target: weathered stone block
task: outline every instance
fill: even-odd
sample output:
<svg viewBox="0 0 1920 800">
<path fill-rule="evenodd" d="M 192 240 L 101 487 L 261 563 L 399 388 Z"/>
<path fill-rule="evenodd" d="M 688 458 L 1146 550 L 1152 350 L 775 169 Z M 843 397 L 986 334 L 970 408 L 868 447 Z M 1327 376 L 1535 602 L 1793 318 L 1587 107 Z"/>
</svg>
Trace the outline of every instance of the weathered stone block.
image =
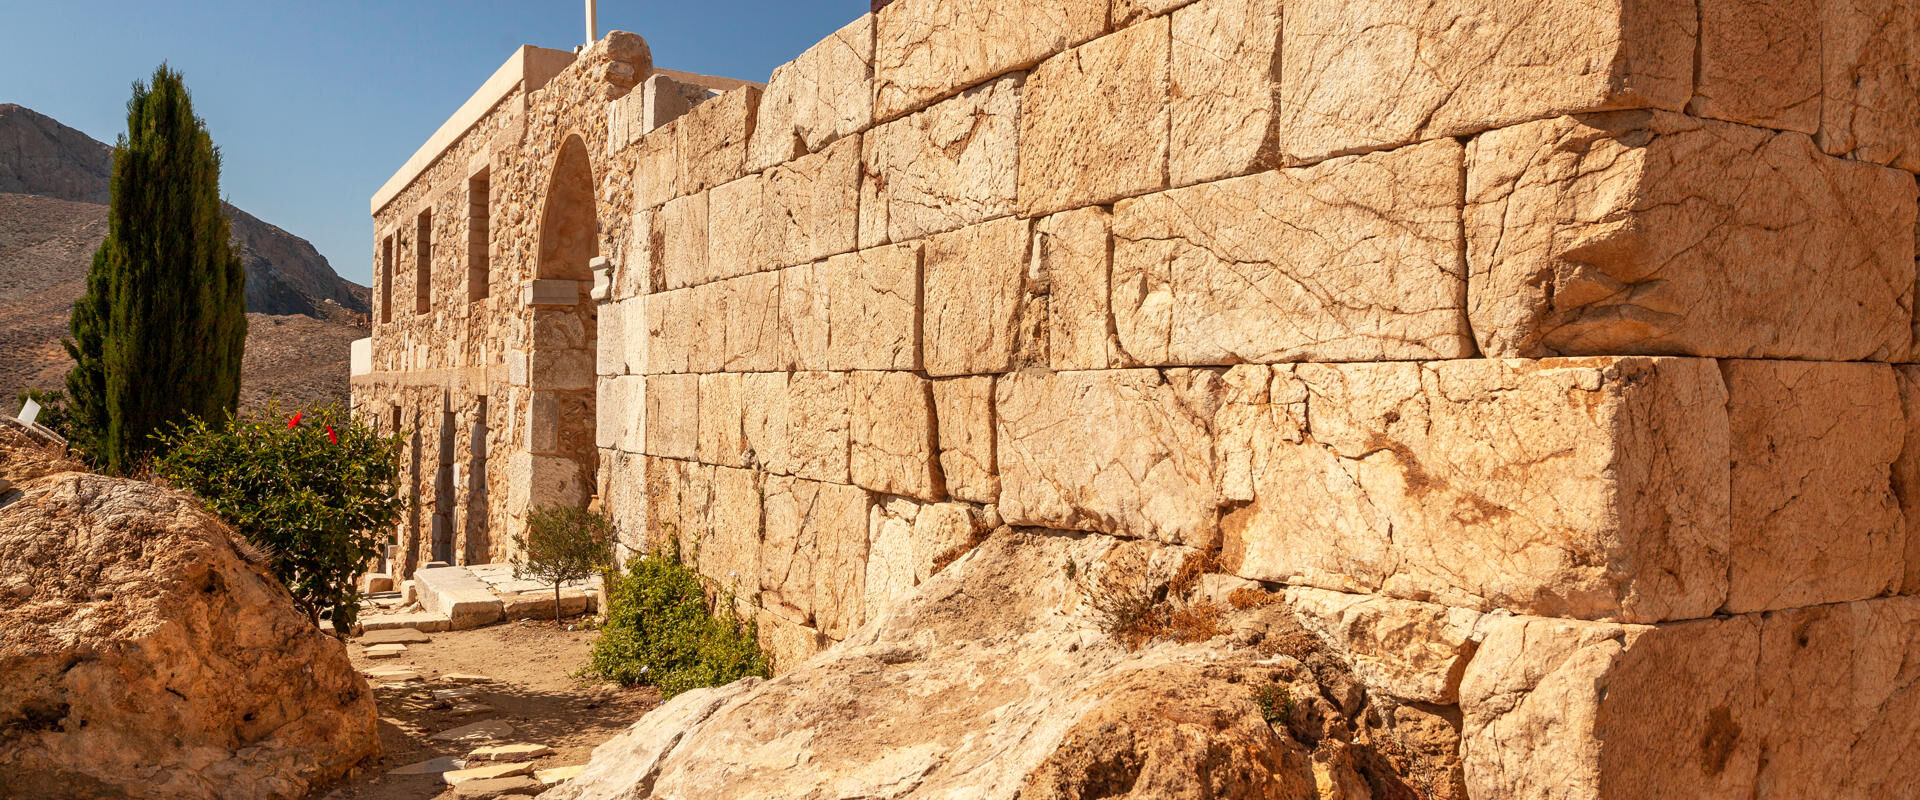
<svg viewBox="0 0 1920 800">
<path fill-rule="evenodd" d="M 775 68 L 762 98 L 749 155 L 749 171 L 759 171 L 822 149 L 832 142 L 865 130 L 873 123 L 873 89 L 874 15 L 863 15 L 789 62 Z"/>
<path fill-rule="evenodd" d="M 1902 533 L 1903 569 L 1899 594 L 1920 595 L 1920 367 L 1903 365 L 1895 367 L 1904 421 L 1901 452 L 1891 468 L 1893 490 L 1901 508 L 1903 524 Z"/>
<path fill-rule="evenodd" d="M 688 370 L 697 373 L 708 373 L 722 371 L 727 358 L 726 335 L 730 321 L 726 312 L 729 295 L 728 286 L 721 281 L 691 287 L 687 290 L 686 313 L 690 328 L 686 334 L 688 345 Z"/>
<path fill-rule="evenodd" d="M 627 305 L 609 302 L 597 305 L 596 336 L 596 375 L 603 378 L 627 374 L 625 324 L 627 316 Z"/>
<path fill-rule="evenodd" d="M 831 643 L 814 628 L 791 620 L 779 613 L 762 608 L 755 614 L 757 633 L 761 649 L 767 653 L 771 661 L 771 666 L 776 674 L 782 674 L 798 666 Z"/>
<path fill-rule="evenodd" d="M 744 413 L 741 392 L 741 376 L 735 373 L 700 374 L 698 382 L 698 405 L 697 452 L 698 460 L 704 463 L 737 468 L 750 467 L 745 458 L 746 448 L 743 425 Z"/>
<path fill-rule="evenodd" d="M 710 267 L 709 212 L 710 193 L 701 192 L 668 201 L 653 219 L 661 228 L 653 238 L 653 250 L 657 252 L 666 289 L 676 289 L 706 283 L 714 278 L 714 270 Z"/>
<path fill-rule="evenodd" d="M 1288 0 L 1281 33 L 1287 45 L 1282 72 L 1282 148 L 1295 163 L 1485 130 L 1565 113 L 1647 107 L 1679 110 L 1691 97 L 1697 22 L 1694 2 L 1658 0 L 1556 0 L 1488 3 L 1481 0 Z"/>
<path fill-rule="evenodd" d="M 774 167 L 765 173 L 766 209 L 764 229 L 749 233 L 772 237 L 769 260 L 755 264 L 755 269 L 767 269 L 813 261 L 856 249 L 859 217 L 861 146 L 858 135 L 839 140 L 820 152 Z"/>
<path fill-rule="evenodd" d="M 682 494 L 687 485 L 686 476 L 687 462 L 648 455 L 643 457 L 644 515 L 643 539 L 646 548 L 663 548 L 676 541 L 683 530 Z"/>
<path fill-rule="evenodd" d="M 1109 16 L 1111 27 L 1117 30 L 1127 25 L 1167 13 L 1191 4 L 1195 0 L 1112 0 Z"/>
<path fill-rule="evenodd" d="M 1279 146 L 1282 0 L 1207 0 L 1172 13 L 1171 31 L 1169 180 L 1176 187 L 1254 173 L 1280 166 Z"/>
<path fill-rule="evenodd" d="M 1425 363 L 1278 366 L 1263 386 L 1262 367 L 1237 367 L 1225 382 L 1232 390 L 1214 425 L 1223 499 L 1242 503 L 1222 519 L 1226 571 L 1246 578 L 1545 616 L 1642 621 L 1692 618 L 1712 614 L 1727 598 L 1729 531 L 1727 395 L 1713 361 L 1632 358 L 1555 361 L 1471 360 Z"/>
<path fill-rule="evenodd" d="M 778 338 L 781 368 L 790 370 L 816 371 L 828 369 L 829 337 L 829 295 L 828 270 L 825 264 L 803 264 L 778 271 L 780 286 Z"/>
<path fill-rule="evenodd" d="M 699 572 L 719 587 L 731 593 L 737 601 L 752 603 L 756 598 L 760 584 L 763 499 L 761 474 L 752 470 L 712 467 L 712 493 L 704 527 L 698 529 L 697 546 L 689 552 Z"/>
<path fill-rule="evenodd" d="M 1008 372 L 1027 361 L 1044 361 L 1045 300 L 1035 290 L 1029 263 L 1032 251 L 1029 222 L 1019 218 L 1007 217 L 931 237 L 925 247 L 922 331 L 925 369 L 933 377 Z"/>
<path fill-rule="evenodd" d="M 997 459 L 1001 472 L 1000 513 L 1008 524 L 1095 531 L 1194 546 L 1209 544 L 1216 531 L 1216 496 L 1212 466 L 1211 412 L 1207 396 L 1218 392 L 1209 386 L 1212 373 L 1192 370 L 1128 370 L 1096 372 L 1021 372 L 999 377 L 995 391 Z"/>
<path fill-rule="evenodd" d="M 1727 611 L 1738 613 L 1865 599 L 1899 588 L 1905 547 L 1901 510 L 1892 485 L 1892 470 L 1907 432 L 1893 367 L 1874 364 L 1728 360 L 1721 367 L 1727 385 L 1732 454 L 1732 569 Z"/>
<path fill-rule="evenodd" d="M 852 396 L 850 474 L 853 483 L 873 491 L 933 501 L 944 499 L 945 489 L 938 463 L 933 394 L 928 380 L 910 372 L 852 372 Z"/>
<path fill-rule="evenodd" d="M 869 538 L 863 592 L 864 618 L 870 620 L 879 616 L 916 586 L 914 570 L 914 533 L 915 519 L 922 508 L 921 504 L 903 497 L 889 497 L 874 505 L 869 511 Z"/>
<path fill-rule="evenodd" d="M 852 406 L 851 383 L 846 373 L 822 372 L 797 372 L 789 375 L 787 386 L 788 435 L 787 442 L 789 463 L 793 475 L 814 480 L 849 484 L 850 411 Z"/>
<path fill-rule="evenodd" d="M 983 80 L 1034 65 L 1053 55 L 1106 33 L 1108 3 L 1080 0 L 1017 0 L 986 5 L 966 0 L 898 0 L 877 13 L 874 76 L 877 120 L 890 120 Z"/>
<path fill-rule="evenodd" d="M 679 190 L 684 193 L 696 192 L 722 185 L 746 175 L 746 152 L 755 124 L 762 90 L 754 86 L 742 86 L 701 104 L 673 123 L 677 130 Z"/>
<path fill-rule="evenodd" d="M 691 291 L 685 289 L 659 293 L 649 296 L 645 308 L 647 323 L 646 361 L 649 374 L 683 373 L 689 370 L 694 329 L 692 319 Z"/>
<path fill-rule="evenodd" d="M 620 399 L 615 396 L 616 378 L 609 376 L 601 376 L 596 382 L 595 396 L 597 413 L 595 419 L 595 448 L 605 449 L 614 448 L 620 439 L 621 416 L 613 411 L 619 406 Z"/>
<path fill-rule="evenodd" d="M 789 420 L 788 411 L 788 373 L 784 372 L 747 373 L 741 376 L 741 394 L 743 402 L 743 416 L 742 425 L 747 465 L 775 474 L 785 474 L 791 471 L 787 445 Z"/>
<path fill-rule="evenodd" d="M 864 590 L 871 494 L 857 487 L 777 476 L 766 479 L 766 533 L 761 564 L 762 604 L 800 623 L 811 621 L 824 634 L 842 640 L 864 615 Z"/>
<path fill-rule="evenodd" d="M 416 570 L 413 578 L 418 588 L 421 605 L 426 611 L 447 617 L 453 630 L 464 630 L 497 622 L 502 618 L 503 608 L 501 601 L 486 585 L 463 566 Z"/>
<path fill-rule="evenodd" d="M 710 192 L 708 221 L 709 225 L 705 240 L 711 276 L 717 279 L 749 274 L 773 263 L 772 252 L 779 245 L 769 235 L 779 224 L 766 212 L 766 181 L 762 175 L 750 175 L 715 188 Z"/>
<path fill-rule="evenodd" d="M 725 355 L 721 366 L 728 372 L 759 372 L 770 371 L 780 367 L 779 308 L 780 278 L 777 273 L 765 272 L 724 280 Z"/>
<path fill-rule="evenodd" d="M 995 457 L 994 376 L 981 376 L 935 380 L 932 385 L 938 430 L 939 462 L 948 492 L 955 498 L 979 503 L 992 504 L 998 501 L 1000 486 Z"/>
<path fill-rule="evenodd" d="M 1822 105 L 1822 15 L 1819 8 L 1826 0 L 1698 0 L 1700 21 L 1699 67 L 1695 95 L 1686 109 L 1691 115 L 1811 134 L 1818 132 Z"/>
<path fill-rule="evenodd" d="M 1053 370 L 1105 369 L 1120 366 L 1110 326 L 1111 213 L 1095 206 L 1050 216 L 1036 223 L 1034 256 L 1040 260 L 1039 273 L 1046 276 L 1048 291 L 1047 353 Z"/>
<path fill-rule="evenodd" d="M 1828 360 L 1901 360 L 1909 351 L 1913 316 L 1915 182 L 1903 172 L 1823 156 L 1808 137 L 1656 112 L 1624 112 L 1540 121 L 1480 135 L 1469 153 L 1466 223 L 1470 277 L 1469 313 L 1483 352 L 1496 357 L 1639 353 Z"/>
<path fill-rule="evenodd" d="M 1462 147 L 1450 140 L 1294 169 L 1275 171 L 1123 201 L 1113 213 L 1112 311 L 1123 359 L 1142 365 L 1459 358 L 1474 355 L 1463 306 L 1466 268 L 1459 243 Z"/>
<path fill-rule="evenodd" d="M 876 248 L 834 257 L 819 267 L 825 274 L 829 318 L 828 367 L 835 370 L 912 370 L 920 368 L 920 302 L 921 246 L 917 243 Z"/>
<path fill-rule="evenodd" d="M 1451 705 L 1457 703 L 1460 678 L 1478 646 L 1475 629 L 1483 615 L 1470 610 L 1370 595 L 1350 594 L 1306 587 L 1288 587 L 1284 599 L 1300 623 L 1330 644 L 1350 663 L 1355 677 L 1370 689 L 1407 701 Z"/>
<path fill-rule="evenodd" d="M 1111 203 L 1115 200 L 1167 188 L 1170 20 L 1163 18 L 1142 23 L 1067 51 L 1044 62 L 1031 73 L 1021 98 L 1018 208 L 1022 216 L 1036 216 L 1072 208 Z"/>
<path fill-rule="evenodd" d="M 650 295 L 639 295 L 610 304 L 622 318 L 620 336 L 615 346 L 619 349 L 618 360 L 624 363 L 626 374 L 637 375 L 649 374 L 650 319 L 647 308 Z"/>
<path fill-rule="evenodd" d="M 696 459 L 699 448 L 699 408 L 698 403 L 700 376 L 691 374 L 655 375 L 647 386 L 646 437 L 646 451 L 648 455 L 687 460 Z"/>
<path fill-rule="evenodd" d="M 1013 213 L 1017 194 L 1020 96 L 1024 72 L 996 79 L 908 117 L 875 128 L 863 137 L 864 180 L 861 185 L 859 246 L 868 248 L 892 242 L 903 242 Z"/>
<path fill-rule="evenodd" d="M 636 151 L 633 184 L 635 203 L 642 208 L 656 208 L 684 193 L 680 189 L 680 181 L 678 120 L 668 123 L 643 136 Z"/>
<path fill-rule="evenodd" d="M 1819 142 L 1825 152 L 1920 173 L 1920 76 L 1912 67 L 1920 62 L 1920 7 L 1905 0 L 1823 0 L 1820 4 L 1822 18 L 1820 48 L 1823 93 Z"/>
</svg>

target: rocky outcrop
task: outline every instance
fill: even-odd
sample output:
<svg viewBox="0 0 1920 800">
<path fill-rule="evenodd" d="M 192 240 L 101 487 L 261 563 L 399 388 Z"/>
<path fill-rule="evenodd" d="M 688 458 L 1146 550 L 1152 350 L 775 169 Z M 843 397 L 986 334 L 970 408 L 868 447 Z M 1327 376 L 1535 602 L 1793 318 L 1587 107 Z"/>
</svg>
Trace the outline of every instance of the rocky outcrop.
<svg viewBox="0 0 1920 800">
<path fill-rule="evenodd" d="M 339 776 L 378 749 L 373 695 L 351 665 L 343 646 L 314 627 L 266 570 L 262 558 L 189 498 L 150 484 L 83 473 L 31 444 L 15 429 L 0 430 L 0 495 L 0 728 L 0 798 L 293 798 Z"/>
<path fill-rule="evenodd" d="M 1191 586 L 1190 549 L 1104 537 L 1003 529 L 824 655 L 770 681 L 749 680 L 681 695 L 599 749 L 583 774 L 543 796 L 552 800 L 733 797 L 1210 798 L 1461 797 L 1452 722 L 1369 697 L 1342 665 L 1296 622 L 1278 596 L 1256 590 L 1240 594 L 1237 612 L 1195 596 L 1184 606 L 1180 589 Z M 1168 590 L 1191 621 L 1139 650 L 1129 650 L 1112 632 L 1136 623 L 1121 608 Z"/>
</svg>

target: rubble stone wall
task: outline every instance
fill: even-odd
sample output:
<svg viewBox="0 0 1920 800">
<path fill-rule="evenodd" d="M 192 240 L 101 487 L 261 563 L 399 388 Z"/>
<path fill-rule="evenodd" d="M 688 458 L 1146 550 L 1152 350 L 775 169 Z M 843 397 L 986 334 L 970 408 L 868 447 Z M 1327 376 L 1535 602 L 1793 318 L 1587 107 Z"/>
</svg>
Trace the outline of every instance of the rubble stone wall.
<svg viewBox="0 0 1920 800">
<path fill-rule="evenodd" d="M 762 639 L 784 665 L 834 643 L 998 524 L 1216 547 L 1227 572 L 1274 586 L 1385 695 L 1456 720 L 1472 798 L 1656 796 L 1679 785 L 1700 797 L 1891 797 L 1920 780 L 1909 753 L 1920 741 L 1920 372 L 1914 348 L 1920 8 L 1892 1 L 1442 0 L 899 0 L 853 22 L 753 87 L 728 93 L 618 148 L 633 172 L 602 237 L 618 254 L 597 322 L 597 495 L 632 551 L 671 540 L 758 621 Z"/>
</svg>

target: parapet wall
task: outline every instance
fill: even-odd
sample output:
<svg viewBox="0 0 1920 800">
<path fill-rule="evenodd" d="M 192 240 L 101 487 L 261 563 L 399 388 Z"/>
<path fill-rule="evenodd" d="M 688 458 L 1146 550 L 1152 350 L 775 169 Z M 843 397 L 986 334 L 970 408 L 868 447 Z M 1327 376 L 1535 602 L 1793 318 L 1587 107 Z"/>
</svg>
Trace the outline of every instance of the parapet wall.
<svg viewBox="0 0 1920 800">
<path fill-rule="evenodd" d="M 765 90 L 737 89 L 632 142 L 632 231 L 598 314 L 598 494 L 633 549 L 676 537 L 701 570 L 753 612 L 768 645 L 786 664 L 833 643 L 998 524 L 1141 538 L 1218 552 L 1226 572 L 1286 589 L 1296 612 L 1351 655 L 1374 692 L 1452 721 L 1469 797 L 1699 797 L 1895 797 L 1920 782 L 1920 733 L 1920 370 L 1915 361 L 1916 178 L 1920 163 L 1920 11 L 1912 3 L 1532 0 L 1527 2 L 1280 0 L 897 0 L 777 69 Z"/>
</svg>

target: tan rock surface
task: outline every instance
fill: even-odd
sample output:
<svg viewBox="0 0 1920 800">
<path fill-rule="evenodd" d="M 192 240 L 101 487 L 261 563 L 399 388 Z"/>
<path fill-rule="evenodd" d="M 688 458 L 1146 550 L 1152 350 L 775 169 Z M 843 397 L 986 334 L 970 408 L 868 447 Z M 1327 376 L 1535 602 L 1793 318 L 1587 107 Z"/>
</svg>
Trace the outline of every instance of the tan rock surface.
<svg viewBox="0 0 1920 800">
<path fill-rule="evenodd" d="M 789 465 L 793 475 L 820 481 L 849 483 L 850 418 L 853 399 L 850 381 L 846 373 L 826 372 L 794 372 L 787 380 L 787 442 Z"/>
<path fill-rule="evenodd" d="M 846 622 L 845 611 L 837 604 L 847 599 L 848 580 L 864 585 L 864 574 L 849 576 L 843 573 L 852 555 L 865 556 L 872 496 L 858 487 L 812 481 L 798 478 L 772 477 L 767 480 L 765 498 L 765 537 L 761 562 L 760 583 L 763 605 L 800 625 L 813 624 L 824 630 L 830 621 L 837 629 Z"/>
<path fill-rule="evenodd" d="M 1007 372 L 1028 361 L 1044 361 L 1045 299 L 1038 296 L 1031 268 L 1031 225 L 1024 219 L 1006 217 L 928 238 L 925 245 L 922 308 L 923 363 L 928 374 L 937 377 Z"/>
<path fill-rule="evenodd" d="M 1075 48 L 1045 61 L 1030 74 L 1020 101 L 1019 214 L 1030 217 L 1068 209 L 1101 204 L 1166 188 L 1168 173 L 1168 86 L 1170 20 L 1151 20 Z"/>
<path fill-rule="evenodd" d="M 997 78 L 912 115 L 877 127 L 863 137 L 864 178 L 861 189 L 859 245 L 866 249 L 890 242 L 904 242 L 1014 213 L 1018 182 L 1021 95 L 1024 72 Z"/>
<path fill-rule="evenodd" d="M 747 147 L 755 125 L 762 90 L 754 86 L 742 86 L 701 104 L 676 121 L 679 191 L 691 193 L 719 186 L 745 175 Z"/>
<path fill-rule="evenodd" d="M 0 429 L 0 471 L 15 483 L 0 502 L 0 597 L 0 676 L 0 729 L 0 795 L 51 798 L 170 797 L 185 798 L 298 798 L 380 750 L 372 691 L 355 672 L 342 645 L 316 629 L 254 552 L 221 523 L 182 496 L 147 484 L 55 469 L 44 471 L 20 460 L 19 440 Z"/>
<path fill-rule="evenodd" d="M 1458 241 L 1461 147 L 1446 141 L 1302 168 L 1277 171 L 1153 195 L 1117 204 L 1113 217 L 1112 311 L 1123 357 L 1140 365 L 1262 363 L 1299 360 L 1368 360 L 1466 357 L 1473 354 L 1463 307 L 1466 268 Z"/>
<path fill-rule="evenodd" d="M 788 390 L 789 373 L 783 372 L 745 374 L 741 376 L 742 430 L 746 464 L 774 474 L 785 474 L 791 471 L 787 442 L 789 437 Z"/>
<path fill-rule="evenodd" d="M 1643 107 L 1679 110 L 1691 97 L 1698 15 L 1692 3 L 1631 0 L 1556 0 L 1488 3 L 1478 0 L 1288 0 L 1282 38 L 1287 44 L 1282 73 L 1282 147 L 1294 163 L 1480 131 L 1565 113 Z"/>
<path fill-rule="evenodd" d="M 1000 513 L 1009 524 L 1092 531 L 1198 546 L 1211 542 L 1216 531 L 1210 404 L 1210 372 L 1187 370 L 1121 370 L 1098 372 L 1022 372 L 1000 377 L 995 390 L 997 460 L 1001 475 Z"/>
<path fill-rule="evenodd" d="M 935 501 L 946 498 L 936 445 L 935 407 L 932 386 L 927 379 L 908 372 L 856 372 L 851 375 L 853 403 L 850 436 L 850 473 L 853 483 L 873 491 Z"/>
<path fill-rule="evenodd" d="M 1895 367 L 1897 385 L 1901 400 L 1904 424 L 1900 454 L 1891 467 L 1891 483 L 1902 512 L 1901 548 L 1903 569 L 1899 594 L 1920 595 L 1920 367 L 1902 365 Z"/>
<path fill-rule="evenodd" d="M 649 382 L 646 400 L 646 451 L 648 455 L 687 460 L 695 460 L 699 451 L 699 397 L 701 376 L 690 374 L 654 375 Z"/>
<path fill-rule="evenodd" d="M 1111 213 L 1104 208 L 1079 209 L 1047 217 L 1037 223 L 1034 254 L 1040 261 L 1039 272 L 1047 277 L 1048 305 L 1047 353 L 1053 370 L 1104 369 L 1120 366 L 1114 342 L 1110 309 L 1110 272 L 1112 260 L 1110 245 Z"/>
<path fill-rule="evenodd" d="M 1483 615 L 1470 610 L 1369 595 L 1349 594 L 1305 587 L 1287 587 L 1284 599 L 1303 627 L 1328 641 L 1352 668 L 1356 678 L 1373 690 L 1407 701 L 1452 705 L 1458 702 L 1458 689 L 1462 674 L 1479 646 L 1475 630 Z"/>
<path fill-rule="evenodd" d="M 965 0 L 898 0 L 877 13 L 874 78 L 876 119 L 888 121 L 992 77 L 1031 66 L 1054 54 L 1102 35 L 1108 29 L 1106 0 L 1023 0 L 987 6 Z"/>
<path fill-rule="evenodd" d="M 710 249 L 717 245 L 708 240 L 710 193 L 702 192 L 668 201 L 652 219 L 662 228 L 655 236 L 651 250 L 659 259 L 665 289 L 676 289 L 708 282 L 716 276 L 710 266 Z M 719 230 L 723 232 L 731 230 L 722 225 Z"/>
<path fill-rule="evenodd" d="M 1823 151 L 1920 173 L 1920 78 L 1911 67 L 1920 61 L 1920 7 L 1902 0 L 1823 0 L 1819 4 L 1822 17 L 1820 54 L 1823 94 L 1819 140 Z"/>
<path fill-rule="evenodd" d="M 1214 425 L 1223 499 L 1240 504 L 1223 517 L 1225 571 L 1249 578 L 1436 602 L 1460 607 L 1566 617 L 1644 621 L 1694 618 L 1713 613 L 1726 600 L 1729 538 L 1727 395 L 1712 361 L 1667 359 L 1594 359 L 1561 361 L 1469 360 L 1414 364 L 1299 365 L 1272 367 L 1273 382 L 1262 388 L 1258 367 L 1238 367 L 1225 383 L 1234 388 Z"/>
<path fill-rule="evenodd" d="M 861 148 L 859 136 L 850 136 L 833 143 L 818 154 L 802 157 L 769 170 L 766 174 L 766 219 L 760 227 L 746 226 L 750 235 L 767 236 L 773 240 L 768 259 L 754 264 L 754 269 L 766 269 L 809 262 L 856 249 L 860 192 Z"/>
<path fill-rule="evenodd" d="M 780 320 L 779 310 L 780 280 L 778 273 L 762 272 L 721 281 L 723 300 L 719 310 L 724 314 L 724 356 L 720 366 L 730 372 L 766 372 L 781 367 Z"/>
<path fill-rule="evenodd" d="M 1818 132 L 1822 114 L 1822 6 L 1830 4 L 1824 0 L 1697 0 L 1700 14 L 1699 77 L 1687 111 L 1692 115 L 1814 135 Z"/>
<path fill-rule="evenodd" d="M 873 123 L 873 94 L 874 15 L 868 14 L 856 19 L 806 51 L 792 61 L 775 68 L 761 101 L 748 157 L 750 171 L 759 171 L 824 148 L 827 144 L 862 131 Z"/>
<path fill-rule="evenodd" d="M 829 294 L 827 268 L 822 264 L 803 264 L 778 271 L 780 284 L 779 317 L 780 362 L 784 369 L 800 371 L 815 371 L 828 369 L 829 337 Z"/>
<path fill-rule="evenodd" d="M 698 375 L 697 459 L 704 463 L 739 468 L 745 466 L 746 445 L 743 426 L 744 412 L 741 388 L 741 375 L 732 372 Z"/>
<path fill-rule="evenodd" d="M 642 208 L 657 208 L 675 197 L 682 196 L 679 160 L 679 120 L 673 120 L 641 137 L 636 150 L 633 180 L 635 203 Z"/>
<path fill-rule="evenodd" d="M 709 280 L 748 274 L 772 265 L 775 261 L 773 253 L 780 246 L 777 238 L 768 234 L 778 229 L 775 221 L 769 214 L 766 200 L 767 182 L 763 175 L 749 175 L 713 188 L 708 194 L 708 230 L 705 235 Z"/>
<path fill-rule="evenodd" d="M 1282 0 L 1207 0 L 1178 10 L 1171 16 L 1170 123 L 1169 181 L 1173 188 L 1244 175 L 1280 166 L 1280 104 Z"/>
<path fill-rule="evenodd" d="M 1732 571 L 1726 610 L 1737 613 L 1867 599 L 1899 588 L 1905 548 L 1904 522 L 1892 482 L 1892 466 L 1900 455 L 1908 424 L 1902 411 L 1893 368 L 1886 365 L 1730 360 L 1721 363 L 1729 395 L 1728 414 L 1731 429 Z"/>
<path fill-rule="evenodd" d="M 674 373 L 686 373 L 690 366 L 693 333 L 691 295 L 687 289 L 657 293 L 648 297 L 644 313 L 646 318 L 646 363 L 649 374 Z"/>
<path fill-rule="evenodd" d="M 701 574 L 722 590 L 732 593 L 736 602 L 753 603 L 760 586 L 763 526 L 763 474 L 756 471 L 716 466 L 711 468 L 710 497 L 704 517 L 684 517 L 695 540 L 695 547 L 684 551 Z"/>
<path fill-rule="evenodd" d="M 912 370 L 920 368 L 921 246 L 917 243 L 876 248 L 834 257 L 817 268 L 824 274 L 827 297 L 828 329 L 827 355 L 828 367 L 835 370 Z"/>
<path fill-rule="evenodd" d="M 1900 360 L 1907 356 L 1912 336 L 1914 181 L 1906 173 L 1823 156 L 1808 137 L 1659 113 L 1623 112 L 1540 121 L 1484 134 L 1475 140 L 1469 156 L 1466 224 L 1471 275 L 1469 310 L 1483 352 L 1494 357 L 1637 353 L 1830 360 Z"/>
<path fill-rule="evenodd" d="M 955 499 L 989 504 L 998 502 L 1000 484 L 995 452 L 994 376 L 978 376 L 935 380 L 932 385 L 938 430 L 939 462 L 947 489 Z"/>
</svg>

